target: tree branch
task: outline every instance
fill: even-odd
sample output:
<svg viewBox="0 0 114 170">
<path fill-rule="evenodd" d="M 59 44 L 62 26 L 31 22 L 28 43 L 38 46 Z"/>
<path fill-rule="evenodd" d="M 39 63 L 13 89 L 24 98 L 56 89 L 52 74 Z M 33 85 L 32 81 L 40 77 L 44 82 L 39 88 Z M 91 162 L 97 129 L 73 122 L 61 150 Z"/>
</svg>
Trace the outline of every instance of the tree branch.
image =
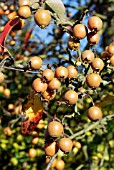
<svg viewBox="0 0 114 170">
<path fill-rule="evenodd" d="M 58 153 L 58 151 L 51 159 L 47 166 L 45 170 L 49 170 L 52 163 L 56 157 Z"/>
<path fill-rule="evenodd" d="M 110 115 L 109 115 L 101 119 L 94 123 L 93 123 L 86 128 L 81 130 L 69 137 L 71 139 L 73 139 L 79 136 L 83 135 L 89 131 L 95 128 L 100 124 L 108 121 L 112 119 L 113 117 L 114 119 L 114 114 Z"/>
<path fill-rule="evenodd" d="M 38 74 L 38 71 L 33 71 L 29 70 L 25 71 L 25 69 L 18 68 L 12 67 L 2 66 L 2 68 L 10 70 L 18 71 L 23 72 L 35 74 Z"/>
</svg>

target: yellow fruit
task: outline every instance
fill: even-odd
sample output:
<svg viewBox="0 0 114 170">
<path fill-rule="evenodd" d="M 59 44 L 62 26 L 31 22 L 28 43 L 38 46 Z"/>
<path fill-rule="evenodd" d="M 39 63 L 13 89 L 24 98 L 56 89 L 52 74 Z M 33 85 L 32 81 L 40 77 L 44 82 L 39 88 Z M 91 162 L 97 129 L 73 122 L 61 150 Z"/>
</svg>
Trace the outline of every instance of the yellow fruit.
<svg viewBox="0 0 114 170">
<path fill-rule="evenodd" d="M 56 162 L 56 166 L 55 164 L 56 170 L 63 170 L 65 166 L 65 162 L 61 159 L 57 159 Z"/>
<path fill-rule="evenodd" d="M 31 148 L 29 150 L 29 157 L 32 158 L 36 157 L 36 152 L 37 154 L 36 149 L 32 148 Z"/>
<path fill-rule="evenodd" d="M 111 148 L 114 148 L 114 139 L 113 139 L 109 141 L 109 144 Z"/>
<path fill-rule="evenodd" d="M 11 136 L 12 135 L 12 131 L 10 127 L 6 127 L 6 129 L 5 127 L 3 131 L 6 136 Z"/>
<path fill-rule="evenodd" d="M 79 40 L 76 40 L 72 38 L 69 39 L 67 45 L 68 43 L 68 48 L 72 50 L 73 51 L 78 50 L 80 48 L 80 44 Z"/>
<path fill-rule="evenodd" d="M 17 141 L 23 141 L 23 137 L 20 133 L 17 137 Z"/>
<path fill-rule="evenodd" d="M 97 147 L 97 151 L 99 152 L 103 152 L 104 150 L 104 145 L 103 144 L 99 144 Z"/>
<path fill-rule="evenodd" d="M 9 97 L 11 92 L 10 93 L 10 89 L 6 88 L 5 90 L 4 88 L 4 95 L 7 97 Z"/>
<path fill-rule="evenodd" d="M 20 106 L 16 106 L 13 114 L 20 114 L 22 111 L 22 105 L 18 105 Z"/>
<path fill-rule="evenodd" d="M 15 167 L 18 163 L 18 160 L 14 157 L 13 156 L 10 160 L 10 161 Z"/>
<path fill-rule="evenodd" d="M 1 71 L 0 73 L 0 82 L 1 84 L 4 80 L 4 75 Z"/>
<path fill-rule="evenodd" d="M 13 12 L 9 13 L 7 16 L 9 20 L 11 20 L 18 15 L 17 14 L 14 10 Z"/>
<path fill-rule="evenodd" d="M 81 143 L 77 141 L 73 141 L 73 145 L 78 149 L 82 148 L 81 147 Z"/>
<path fill-rule="evenodd" d="M 8 103 L 8 110 L 14 110 L 14 104 L 10 103 L 9 105 Z"/>
<path fill-rule="evenodd" d="M 74 147 L 73 149 L 73 153 L 76 154 L 78 154 L 76 153 L 80 150 L 78 148 Z"/>
<path fill-rule="evenodd" d="M 4 149 L 8 146 L 4 143 L 3 143 L 0 145 L 2 149 Z"/>
<path fill-rule="evenodd" d="M 38 144 L 39 140 L 39 139 L 40 138 L 36 137 L 32 139 L 32 144 L 35 144 L 33 145 Z"/>
<path fill-rule="evenodd" d="M 0 93 L 3 93 L 4 91 L 4 86 L 0 86 Z"/>
<path fill-rule="evenodd" d="M 38 123 L 36 127 L 36 128 L 41 129 L 45 128 L 44 127 L 44 121 L 41 119 Z"/>
</svg>

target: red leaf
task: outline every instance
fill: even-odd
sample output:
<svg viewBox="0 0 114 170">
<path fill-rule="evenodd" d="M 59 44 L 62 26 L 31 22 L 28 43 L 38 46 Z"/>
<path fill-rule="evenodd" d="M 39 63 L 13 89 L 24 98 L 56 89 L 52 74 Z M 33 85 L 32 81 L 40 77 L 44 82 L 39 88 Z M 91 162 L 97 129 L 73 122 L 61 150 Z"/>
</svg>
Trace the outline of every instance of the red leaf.
<svg viewBox="0 0 114 170">
<path fill-rule="evenodd" d="M 35 128 L 38 123 L 42 118 L 43 112 L 43 110 L 41 110 L 38 114 L 34 116 L 31 120 L 29 119 L 23 122 L 22 123 L 22 128 L 21 133 L 24 135 L 30 134 Z"/>
<path fill-rule="evenodd" d="M 10 31 L 11 31 L 12 28 L 17 24 L 18 24 L 18 22 L 19 22 L 20 18 L 17 16 L 15 18 L 11 20 L 5 26 L 2 33 L 0 34 L 0 43 L 2 46 L 0 46 L 0 52 L 2 52 L 2 55 L 4 53 L 4 48 L 3 47 L 5 46 L 5 41 Z M 2 46 L 3 46 L 3 47 Z"/>
<path fill-rule="evenodd" d="M 27 32 L 25 37 L 24 44 L 25 48 L 27 45 L 29 40 L 33 30 L 35 26 L 32 26 L 34 27 L 30 30 L 28 31 L 30 32 Z"/>
</svg>

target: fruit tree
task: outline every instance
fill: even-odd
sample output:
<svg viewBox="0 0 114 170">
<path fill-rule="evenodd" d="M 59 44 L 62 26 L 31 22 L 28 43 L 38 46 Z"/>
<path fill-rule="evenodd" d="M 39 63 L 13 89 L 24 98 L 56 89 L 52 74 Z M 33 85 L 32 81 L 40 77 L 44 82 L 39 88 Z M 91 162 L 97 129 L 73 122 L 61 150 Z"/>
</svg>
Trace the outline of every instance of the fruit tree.
<svg viewBox="0 0 114 170">
<path fill-rule="evenodd" d="M 0 161 L 0 169 L 7 170 L 50 170 L 48 169 L 57 170 L 114 170 L 114 78 L 114 31 L 113 27 L 114 15 L 114 4 L 113 0 L 102 1 L 96 0 L 87 0 L 83 1 L 73 0 L 17 0 L 19 1 L 11 0 L 8 1 L 4 0 L 0 4 L 0 157 L 2 161 Z"/>
</svg>

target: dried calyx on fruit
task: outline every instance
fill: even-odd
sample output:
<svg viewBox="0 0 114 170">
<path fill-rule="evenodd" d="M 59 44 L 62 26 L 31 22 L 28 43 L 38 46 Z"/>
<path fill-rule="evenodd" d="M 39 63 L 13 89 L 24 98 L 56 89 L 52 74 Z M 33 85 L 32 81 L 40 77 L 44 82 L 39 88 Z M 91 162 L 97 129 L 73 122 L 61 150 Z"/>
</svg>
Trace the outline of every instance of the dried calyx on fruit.
<svg viewBox="0 0 114 170">
<path fill-rule="evenodd" d="M 54 72 L 50 69 L 45 69 L 42 74 L 43 79 L 48 82 L 52 80 L 54 77 Z"/>
<path fill-rule="evenodd" d="M 42 28 L 44 28 L 50 24 L 51 18 L 50 12 L 47 10 L 40 9 L 38 10 L 37 11 L 34 16 L 34 21 L 35 19 L 36 24 Z"/>
<path fill-rule="evenodd" d="M 93 62 L 95 57 L 94 53 L 90 50 L 84 50 L 86 51 L 82 52 L 81 57 L 84 62 L 91 63 Z"/>
<path fill-rule="evenodd" d="M 68 44 L 68 48 L 72 50 L 73 51 L 78 50 L 80 48 L 80 44 L 79 40 L 75 40 L 75 39 L 70 37 L 67 44 Z"/>
</svg>

